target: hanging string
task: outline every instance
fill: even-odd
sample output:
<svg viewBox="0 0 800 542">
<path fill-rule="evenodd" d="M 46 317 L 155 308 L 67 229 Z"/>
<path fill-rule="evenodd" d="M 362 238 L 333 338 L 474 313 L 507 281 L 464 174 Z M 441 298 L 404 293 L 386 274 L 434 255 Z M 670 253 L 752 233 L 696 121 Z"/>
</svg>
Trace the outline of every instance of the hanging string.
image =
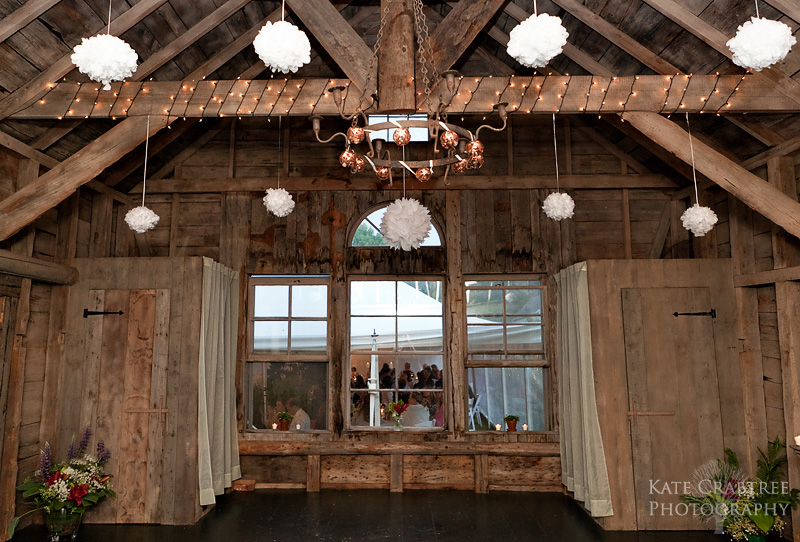
<svg viewBox="0 0 800 542">
<path fill-rule="evenodd" d="M 143 208 L 145 205 L 146 182 L 147 174 L 147 164 L 149 145 L 150 116 L 148 114 L 147 119 L 146 137 L 145 150 L 144 169 L 143 178 L 142 204 Z"/>
<path fill-rule="evenodd" d="M 755 4 L 756 16 L 758 18 L 760 18 L 759 10 L 758 5 L 758 0 L 754 0 Z"/>
<path fill-rule="evenodd" d="M 282 0 L 281 16 L 281 20 L 284 21 L 285 19 L 285 0 Z"/>
<path fill-rule="evenodd" d="M 406 165 L 405 164 L 405 146 L 403 146 L 402 149 L 402 162 L 405 167 L 405 169 L 403 169 L 403 198 L 407 197 L 406 196 L 406 169 L 411 169 Z"/>
<path fill-rule="evenodd" d="M 110 26 L 112 10 L 112 0 L 109 0 L 109 5 L 108 24 L 107 32 L 110 36 Z"/>
<path fill-rule="evenodd" d="M 538 14 L 536 0 L 534 0 L 533 4 L 534 10 L 534 16 L 538 16 Z"/>
<path fill-rule="evenodd" d="M 280 175 L 283 168 L 283 156 L 281 152 L 281 146 L 282 124 L 282 116 L 279 116 L 279 128 L 278 147 L 280 163 L 277 179 L 277 188 L 280 188 Z"/>
<path fill-rule="evenodd" d="M 688 136 L 689 136 L 690 148 L 692 166 L 692 170 L 695 193 L 696 198 L 695 202 L 699 205 L 699 199 L 697 183 L 695 167 L 695 162 L 693 150 L 693 143 L 690 129 L 689 120 L 689 115 L 686 111 L 686 120 Z"/>
<path fill-rule="evenodd" d="M 554 143 L 555 161 L 555 165 L 557 185 L 557 192 L 560 192 L 559 172 L 558 161 L 557 145 L 556 128 L 556 116 L 554 112 L 552 116 L 553 122 L 553 135 Z"/>
</svg>

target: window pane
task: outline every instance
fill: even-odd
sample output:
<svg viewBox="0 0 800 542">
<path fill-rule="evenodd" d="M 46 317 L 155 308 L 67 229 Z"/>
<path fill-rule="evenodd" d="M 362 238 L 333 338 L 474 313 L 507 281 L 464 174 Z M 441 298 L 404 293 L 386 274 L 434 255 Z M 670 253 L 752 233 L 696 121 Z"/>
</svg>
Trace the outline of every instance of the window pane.
<svg viewBox="0 0 800 542">
<path fill-rule="evenodd" d="M 389 349 L 394 350 L 395 346 L 395 338 L 396 332 L 395 328 L 396 322 L 395 318 L 389 317 L 377 318 L 379 317 L 352 317 L 350 322 L 351 332 L 351 349 L 376 349 L 380 350 Z"/>
<path fill-rule="evenodd" d="M 509 351 L 539 351 L 543 350 L 542 337 L 542 326 L 509 325 L 506 330 L 507 334 L 507 343 Z"/>
<path fill-rule="evenodd" d="M 487 289 L 483 290 L 467 290 L 466 294 L 467 300 L 467 315 L 473 316 L 498 315 L 502 315 L 504 311 L 503 302 L 503 290 L 493 289 Z"/>
<path fill-rule="evenodd" d="M 291 324 L 291 352 L 326 352 L 327 348 L 327 321 L 293 321 Z"/>
<path fill-rule="evenodd" d="M 430 350 L 438 351 L 442 350 L 442 317 L 400 317 L 397 319 L 398 325 L 398 349 L 403 350 Z"/>
<path fill-rule="evenodd" d="M 441 281 L 403 281 L 398 283 L 397 294 L 397 315 L 442 315 L 443 290 Z"/>
<path fill-rule="evenodd" d="M 254 314 L 255 317 L 288 317 L 288 309 L 289 285 L 255 285 Z"/>
<path fill-rule="evenodd" d="M 503 283 L 507 286 L 512 287 L 537 286 L 541 286 L 541 281 L 528 280 L 530 281 L 506 281 Z"/>
<path fill-rule="evenodd" d="M 478 281 L 466 281 L 465 284 L 467 288 L 479 287 L 483 287 L 502 286 L 502 281 L 490 281 L 480 280 Z"/>
<path fill-rule="evenodd" d="M 468 368 L 468 429 L 473 430 L 494 430 L 495 424 L 499 424 L 505 429 L 504 417 L 508 415 L 519 415 L 518 430 L 522 430 L 522 424 L 528 424 L 528 431 L 540 431 L 547 430 L 544 391 L 544 368 L 537 367 L 517 368 L 484 368 Z"/>
<path fill-rule="evenodd" d="M 396 283 L 393 281 L 353 281 L 351 284 L 351 315 L 396 315 Z"/>
<path fill-rule="evenodd" d="M 505 294 L 506 306 L 506 313 L 510 315 L 525 314 L 529 315 L 534 314 L 538 315 L 542 313 L 541 290 L 537 289 L 518 289 L 516 290 L 507 290 Z"/>
<path fill-rule="evenodd" d="M 325 429 L 327 417 L 327 363 L 276 363 L 249 363 L 250 400 L 249 419 L 251 429 L 271 429 L 273 423 L 277 423 L 277 412 L 287 411 L 294 416 L 289 429 L 295 431 L 296 424 L 301 424 L 301 430 Z"/>
<path fill-rule="evenodd" d="M 294 285 L 292 288 L 292 304 L 291 311 L 293 317 L 308 317 L 327 318 L 327 308 L 328 294 L 326 285 Z"/>
<path fill-rule="evenodd" d="M 467 325 L 467 343 L 468 351 L 504 351 L 503 329 L 503 325 Z"/>
<path fill-rule="evenodd" d="M 288 352 L 288 321 L 256 321 L 254 323 L 253 352 Z"/>
</svg>

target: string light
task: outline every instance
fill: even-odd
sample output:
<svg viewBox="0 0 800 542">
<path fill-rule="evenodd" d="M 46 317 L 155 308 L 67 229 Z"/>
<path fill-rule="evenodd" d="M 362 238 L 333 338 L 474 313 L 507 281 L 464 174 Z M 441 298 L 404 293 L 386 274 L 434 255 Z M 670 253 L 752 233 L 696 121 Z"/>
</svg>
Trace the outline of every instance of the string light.
<svg viewBox="0 0 800 542">
<path fill-rule="evenodd" d="M 664 102 L 661 109 L 660 109 L 659 113 L 663 113 L 668 103 L 669 97 L 669 95 L 675 79 L 677 78 L 679 74 L 677 74 L 673 77 L 674 76 L 667 76 L 667 78 L 670 82 L 669 86 L 665 89 L 666 93 Z"/>
<path fill-rule="evenodd" d="M 686 79 L 686 84 L 683 89 L 680 99 L 677 106 L 675 108 L 671 113 L 667 115 L 667 118 L 670 118 L 671 114 L 675 113 L 681 108 L 685 108 L 684 98 L 685 98 L 688 89 L 692 78 L 693 74 L 683 75 Z"/>
<path fill-rule="evenodd" d="M 745 79 L 750 72 L 748 71 L 742 75 L 738 83 L 734 87 L 733 89 L 724 101 L 715 112 L 717 116 L 720 116 L 720 110 L 724 107 L 731 107 L 730 100 L 734 94 L 734 93 L 738 91 L 741 84 Z"/>
</svg>

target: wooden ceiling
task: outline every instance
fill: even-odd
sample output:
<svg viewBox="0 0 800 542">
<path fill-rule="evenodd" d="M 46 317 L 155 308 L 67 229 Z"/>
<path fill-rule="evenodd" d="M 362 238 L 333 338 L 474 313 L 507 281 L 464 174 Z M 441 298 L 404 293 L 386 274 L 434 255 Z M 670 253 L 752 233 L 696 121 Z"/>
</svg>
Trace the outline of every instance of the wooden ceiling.
<svg viewBox="0 0 800 542">
<path fill-rule="evenodd" d="M 560 16 L 570 35 L 568 46 L 540 74 L 596 75 L 606 78 L 685 74 L 739 77 L 744 71 L 731 62 L 725 43 L 754 12 L 753 0 L 538 0 L 538 11 Z M 81 39 L 104 30 L 108 11 L 107 0 L 0 0 L 0 120 L 0 144 L 21 154 L 38 158 L 51 169 L 125 121 L 106 119 L 16 119 L 13 114 L 42 98 L 41 88 L 48 83 L 87 82 L 68 60 L 72 49 Z M 140 55 L 140 68 L 129 81 L 177 82 L 205 77 L 209 80 L 268 79 L 272 76 L 253 51 L 252 40 L 265 21 L 280 18 L 281 2 L 251 0 L 112 0 L 112 32 L 127 41 Z M 800 72 L 800 46 L 796 46 L 780 65 L 753 75 L 752 84 L 769 89 L 770 103 L 783 100 L 785 112 L 764 114 L 693 115 L 693 129 L 714 148 L 727 150 L 728 157 L 752 170 L 764 165 L 767 156 L 796 153 L 800 146 L 800 125 L 793 111 L 800 111 L 800 83 L 794 79 Z M 425 12 L 433 39 L 463 41 L 454 47 L 458 59 L 439 58 L 467 76 L 533 76 L 535 72 L 516 63 L 504 50 L 510 31 L 533 12 L 533 0 L 492 0 L 424 1 Z M 307 32 L 312 42 L 312 60 L 292 77 L 318 79 L 350 78 L 365 71 L 363 53 L 371 51 L 381 22 L 381 1 L 288 0 L 286 18 Z M 683 164 L 615 115 L 600 121 L 593 115 L 582 115 L 578 122 L 639 160 L 681 170 Z M 201 124 L 195 120 L 180 122 L 151 142 L 155 170 L 175 159 L 188 145 L 216 129 L 226 120 L 213 118 Z M 761 16 L 783 21 L 797 33 L 800 22 L 800 7 L 795 0 L 758 0 Z M 471 31 L 452 24 L 454 13 L 466 6 L 489 22 Z M 122 181 L 139 165 L 135 162 L 124 162 L 104 175 L 108 185 L 126 189 L 131 185 Z M 314 16 L 327 10 L 342 17 L 315 21 Z M 435 32 L 444 19 L 454 32 Z M 437 43 L 437 51 L 445 50 L 447 43 Z M 339 39 L 338 50 L 329 43 Z"/>
</svg>

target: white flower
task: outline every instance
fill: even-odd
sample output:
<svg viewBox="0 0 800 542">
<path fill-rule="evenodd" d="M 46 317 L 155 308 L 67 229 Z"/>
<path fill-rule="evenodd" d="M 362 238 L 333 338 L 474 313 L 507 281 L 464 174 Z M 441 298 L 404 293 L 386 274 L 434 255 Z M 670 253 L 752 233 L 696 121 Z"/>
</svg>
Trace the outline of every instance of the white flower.
<svg viewBox="0 0 800 542">
<path fill-rule="evenodd" d="M 125 216 L 125 221 L 132 230 L 138 233 L 144 233 L 154 228 L 158 222 L 160 218 L 155 212 L 144 206 L 140 206 L 130 209 Z"/>
<path fill-rule="evenodd" d="M 110 90 L 110 81 L 120 81 L 132 75 L 137 69 L 138 54 L 126 42 L 115 36 L 108 34 L 98 34 L 97 36 L 82 39 L 82 43 L 75 47 L 71 59 L 81 73 L 88 75 L 92 80 L 104 83 L 103 90 Z"/>
<path fill-rule="evenodd" d="M 764 18 L 753 18 L 737 28 L 736 36 L 727 42 L 727 46 L 733 54 L 732 60 L 736 64 L 754 71 L 759 71 L 784 59 L 793 45 L 796 43 L 796 39 L 792 34 L 791 28 L 784 23 Z"/>
<path fill-rule="evenodd" d="M 540 14 L 536 16 L 531 16 L 511 30 L 507 47 L 508 54 L 525 66 L 537 68 L 546 66 L 549 61 L 560 53 L 566 43 L 569 35 L 560 18 L 546 14 Z"/>
<path fill-rule="evenodd" d="M 681 219 L 684 228 L 692 232 L 695 236 L 699 237 L 703 236 L 710 231 L 717 222 L 718 218 L 714 211 L 707 207 L 701 206 L 695 204 L 689 208 L 682 214 Z"/>
<path fill-rule="evenodd" d="M 546 215 L 551 219 L 559 221 L 573 216 L 575 205 L 574 201 L 569 194 L 556 192 L 548 195 L 543 204 L 542 208 Z"/>
<path fill-rule="evenodd" d="M 253 44 L 256 52 L 267 67 L 273 71 L 290 72 L 296 72 L 298 68 L 310 61 L 310 43 L 306 34 L 295 26 L 285 21 L 280 21 L 273 23 L 268 21 L 262 28 L 254 40 Z"/>
<path fill-rule="evenodd" d="M 295 203 L 292 197 L 285 189 L 281 188 L 275 189 L 271 188 L 266 190 L 266 194 L 263 199 L 263 202 L 268 211 L 281 218 L 286 216 L 292 212 L 295 206 Z"/>
<path fill-rule="evenodd" d="M 428 237 L 431 226 L 430 215 L 428 209 L 415 199 L 409 198 L 396 199 L 388 207 L 382 219 L 380 230 L 384 239 L 389 246 L 396 249 L 401 248 L 406 251 L 419 248 L 420 244 Z"/>
</svg>

